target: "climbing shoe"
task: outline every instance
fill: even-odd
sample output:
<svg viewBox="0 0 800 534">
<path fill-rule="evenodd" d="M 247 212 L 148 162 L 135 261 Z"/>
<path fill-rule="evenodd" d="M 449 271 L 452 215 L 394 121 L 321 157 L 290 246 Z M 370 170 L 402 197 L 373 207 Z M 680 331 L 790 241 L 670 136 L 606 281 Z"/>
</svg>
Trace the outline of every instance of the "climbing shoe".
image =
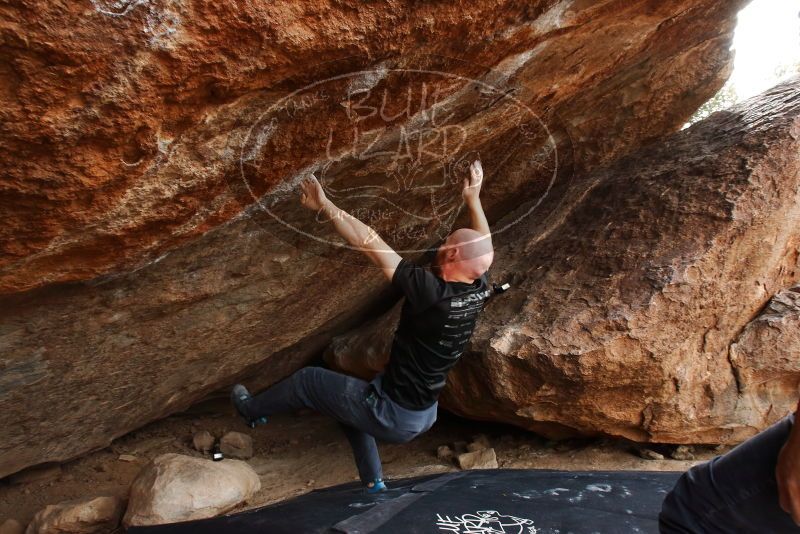
<svg viewBox="0 0 800 534">
<path fill-rule="evenodd" d="M 367 494 L 373 494 L 385 491 L 387 490 L 387 487 L 382 479 L 379 478 L 374 481 L 367 484 L 366 489 Z"/>
<path fill-rule="evenodd" d="M 250 418 L 247 412 L 246 406 L 252 398 L 252 396 L 244 386 L 240 384 L 236 384 L 231 391 L 231 400 L 238 413 L 252 429 L 258 425 L 267 423 L 267 418 L 263 416 L 256 418 Z"/>
</svg>

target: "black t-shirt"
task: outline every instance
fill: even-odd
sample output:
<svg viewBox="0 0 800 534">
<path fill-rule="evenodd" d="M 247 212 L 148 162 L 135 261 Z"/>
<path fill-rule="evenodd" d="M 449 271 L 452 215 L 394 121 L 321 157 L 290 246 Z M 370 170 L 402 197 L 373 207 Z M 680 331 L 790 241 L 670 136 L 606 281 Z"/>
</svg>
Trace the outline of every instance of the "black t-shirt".
<svg viewBox="0 0 800 534">
<path fill-rule="evenodd" d="M 486 272 L 472 283 L 448 282 L 438 277 L 428 270 L 403 259 L 398 265 L 391 282 L 405 294 L 405 301 L 402 307 L 400 322 L 393 341 L 390 360 L 383 379 L 383 388 L 395 402 L 408 409 L 419 410 L 432 405 L 445 385 L 447 373 L 456 363 L 473 331 L 477 317 L 491 293 Z"/>
</svg>

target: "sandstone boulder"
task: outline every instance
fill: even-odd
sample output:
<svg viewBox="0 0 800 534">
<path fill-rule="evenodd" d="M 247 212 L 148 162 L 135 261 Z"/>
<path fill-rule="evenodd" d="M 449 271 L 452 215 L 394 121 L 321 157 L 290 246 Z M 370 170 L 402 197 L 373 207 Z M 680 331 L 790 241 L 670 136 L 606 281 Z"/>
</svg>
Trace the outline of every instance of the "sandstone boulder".
<svg viewBox="0 0 800 534">
<path fill-rule="evenodd" d="M 224 513 L 252 497 L 261 488 L 258 476 L 252 468 L 242 461 L 232 460 L 215 461 L 174 454 L 164 454 L 156 458 L 138 475 L 131 488 L 129 503 L 123 522 L 126 527 L 169 523 L 211 517 Z"/>
<path fill-rule="evenodd" d="M 790 288 L 778 291 L 754 319 L 748 323 L 730 347 L 729 359 L 740 395 L 739 404 L 749 407 L 750 425 L 760 427 L 781 414 L 785 414 L 795 406 L 796 395 L 800 387 L 800 305 L 800 284 Z M 773 412 L 772 416 L 765 420 L 765 415 Z"/>
<path fill-rule="evenodd" d="M 684 445 L 680 445 L 670 452 L 670 457 L 675 460 L 684 461 L 689 461 L 695 459 L 694 449 L 692 447 Z"/>
<path fill-rule="evenodd" d="M 354 252 L 340 249 L 329 230 L 297 206 L 292 190 L 299 176 L 315 169 L 343 206 L 376 227 L 396 247 L 412 254 L 437 240 L 461 218 L 458 186 L 463 164 L 480 153 L 493 183 L 485 199 L 491 221 L 571 180 L 572 173 L 604 164 L 682 125 L 697 107 L 722 86 L 731 68 L 730 44 L 737 11 L 745 1 L 681 0 L 605 3 L 501 0 L 457 4 L 340 2 L 236 3 L 106 1 L 65 4 L 36 0 L 11 5 L 0 23 L 1 44 L 8 59 L 2 68 L 4 133 L 0 145 L 5 171 L 0 180 L 4 209 L 0 238 L 0 428 L 7 430 L 0 445 L 0 477 L 41 462 L 62 461 L 108 445 L 114 438 L 186 407 L 250 372 L 268 386 L 303 365 L 335 335 L 360 323 L 381 299 L 385 281 Z"/>
<path fill-rule="evenodd" d="M 59 281 L 83 280 L 138 265 L 238 215 L 243 199 L 228 188 L 228 175 L 237 172 L 243 151 L 277 149 L 254 192 L 259 197 L 325 154 L 347 146 L 350 140 L 326 146 L 329 127 L 350 129 L 319 96 L 289 103 L 282 141 L 273 144 L 266 130 L 255 145 L 246 145 L 255 119 L 279 99 L 305 85 L 354 71 L 374 71 L 348 84 L 349 90 L 362 92 L 378 85 L 392 68 L 431 68 L 457 76 L 481 78 L 492 68 L 490 83 L 499 85 L 518 80 L 521 105 L 536 104 L 538 112 L 566 116 L 584 162 L 607 160 L 633 143 L 677 126 L 720 87 L 730 71 L 729 45 L 737 11 L 746 1 L 674 0 L 655 3 L 637 0 L 614 6 L 562 2 L 478 1 L 465 5 L 320 4 L 305 0 L 291 7 L 278 4 L 224 4 L 211 9 L 204 5 L 98 1 L 66 8 L 42 1 L 11 6 L 0 29 L 13 64 L 5 74 L 15 90 L 4 93 L 6 134 L 1 147 L 9 159 L 3 179 L 7 211 L 3 231 L 0 288 L 8 293 Z M 451 79 L 429 80 L 430 93 L 469 100 L 476 91 L 459 92 L 460 86 Z M 510 125 L 507 115 L 481 118 L 493 128 L 479 136 L 485 149 Z M 393 93 L 405 94 L 402 80 L 391 80 Z M 40 76 L 41 62 L 51 65 L 49 76 Z M 393 125 L 404 125 L 410 114 L 404 114 Z"/>
<path fill-rule="evenodd" d="M 26 534 L 109 534 L 118 528 L 124 509 L 124 501 L 115 496 L 100 496 L 96 497 L 67 501 L 46 507 L 36 514 L 25 530 Z"/>
<path fill-rule="evenodd" d="M 511 282 L 512 290 L 488 302 L 470 346 L 450 376 L 441 405 L 465 417 L 508 422 L 554 437 L 607 434 L 643 442 L 688 443 L 731 443 L 743 440 L 786 414 L 795 406 L 798 382 L 796 290 L 780 291 L 800 280 L 800 85 L 798 78 L 647 147 L 599 171 L 578 176 L 562 191 L 555 191 L 538 213 L 497 238 L 493 280 Z M 377 354 L 387 354 L 396 318 L 383 317 L 333 343 L 328 360 L 348 365 L 361 350 L 358 340 L 381 340 L 370 348 Z"/>
<path fill-rule="evenodd" d="M 442 445 L 437 448 L 437 459 L 444 461 L 451 461 L 454 457 L 454 453 L 452 449 L 447 445 Z"/>
<path fill-rule="evenodd" d="M 209 432 L 204 430 L 197 432 L 193 435 L 193 446 L 196 450 L 200 452 L 207 453 L 211 451 L 213 447 L 215 442 L 215 437 Z"/>
<path fill-rule="evenodd" d="M 467 446 L 467 450 L 471 452 L 478 451 L 491 448 L 490 440 L 484 435 L 477 435 Z"/>
<path fill-rule="evenodd" d="M 239 432 L 228 432 L 220 439 L 220 450 L 224 455 L 235 458 L 247 459 L 253 457 L 253 440 L 249 435 Z"/>
<path fill-rule="evenodd" d="M 464 470 L 473 469 L 497 469 L 498 465 L 495 451 L 492 447 L 488 449 L 483 449 L 462 453 L 457 456 L 457 462 L 459 467 Z"/>
<path fill-rule="evenodd" d="M 402 300 L 394 305 L 387 313 L 372 319 L 352 330 L 346 334 L 334 337 L 323 353 L 323 359 L 330 368 L 341 370 L 346 370 L 348 374 L 370 381 L 374 376 L 385 368 L 389 361 L 391 346 L 392 335 L 399 323 L 402 305 Z"/>
<path fill-rule="evenodd" d="M 664 455 L 658 452 L 651 449 L 645 448 L 637 448 L 637 454 L 642 458 L 646 460 L 660 461 L 665 459 Z"/>
</svg>

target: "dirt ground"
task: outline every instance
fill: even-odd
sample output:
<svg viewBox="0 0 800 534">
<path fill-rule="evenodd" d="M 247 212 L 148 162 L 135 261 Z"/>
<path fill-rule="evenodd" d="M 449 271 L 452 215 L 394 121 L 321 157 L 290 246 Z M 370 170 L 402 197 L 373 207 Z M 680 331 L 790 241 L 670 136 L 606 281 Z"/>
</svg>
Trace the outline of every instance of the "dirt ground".
<svg viewBox="0 0 800 534">
<path fill-rule="evenodd" d="M 262 487 L 259 493 L 241 509 L 258 507 L 318 489 L 358 479 L 348 443 L 334 421 L 316 414 L 272 417 L 268 424 L 251 431 L 234 413 L 225 399 L 203 403 L 188 411 L 151 424 L 117 440 L 109 447 L 48 470 L 33 471 L 39 480 L 19 481 L 11 477 L 0 481 L 0 524 L 11 517 L 25 524 L 44 506 L 71 499 L 104 494 L 126 497 L 129 486 L 143 465 L 160 454 L 173 452 L 197 456 L 203 455 L 193 450 L 191 443 L 194 431 L 207 430 L 217 438 L 232 430 L 249 433 L 254 439 L 254 457 L 248 461 L 260 476 Z M 510 426 L 473 422 L 440 412 L 438 421 L 427 433 L 404 445 L 380 444 L 386 482 L 391 485 L 391 479 L 456 470 L 455 464 L 437 459 L 437 447 L 459 441 L 469 441 L 478 433 L 486 434 L 496 452 L 500 467 L 576 470 L 631 470 L 680 471 L 722 452 L 720 448 L 692 447 L 695 460 L 676 460 L 668 458 L 674 447 L 647 446 L 667 457 L 662 460 L 643 459 L 631 442 L 608 439 L 573 440 L 552 442 L 534 434 Z"/>
</svg>

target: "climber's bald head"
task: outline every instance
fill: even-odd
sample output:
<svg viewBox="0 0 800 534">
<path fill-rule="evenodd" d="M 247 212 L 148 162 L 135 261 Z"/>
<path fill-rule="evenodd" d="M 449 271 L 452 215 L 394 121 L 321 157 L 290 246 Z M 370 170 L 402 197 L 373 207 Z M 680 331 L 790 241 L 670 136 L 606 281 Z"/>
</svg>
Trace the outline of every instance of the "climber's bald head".
<svg viewBox="0 0 800 534">
<path fill-rule="evenodd" d="M 493 249 L 490 236 L 482 234 L 472 229 L 462 228 L 451 233 L 437 251 L 436 263 L 444 279 L 449 280 L 472 281 L 478 278 L 487 271 L 493 260 Z"/>
</svg>

